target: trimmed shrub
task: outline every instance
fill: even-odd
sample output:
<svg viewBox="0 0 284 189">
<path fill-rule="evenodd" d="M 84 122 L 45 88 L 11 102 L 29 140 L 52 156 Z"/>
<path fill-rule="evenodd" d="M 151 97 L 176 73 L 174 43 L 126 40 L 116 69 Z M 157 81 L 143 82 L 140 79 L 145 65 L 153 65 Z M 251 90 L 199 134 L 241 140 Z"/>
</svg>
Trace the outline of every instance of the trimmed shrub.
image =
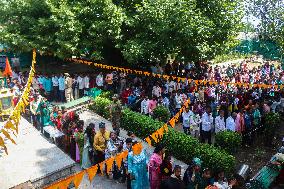
<svg viewBox="0 0 284 189">
<path fill-rule="evenodd" d="M 110 117 L 110 113 L 108 108 L 112 102 L 112 101 L 107 98 L 106 98 L 99 96 L 94 99 L 94 103 L 93 104 L 89 106 L 89 109 L 93 110 L 95 112 L 105 118 L 109 118 Z"/>
<path fill-rule="evenodd" d="M 241 135 L 235 132 L 229 131 L 224 131 L 217 133 L 215 137 L 215 145 L 225 150 L 230 153 L 235 153 L 239 147 L 240 147 L 242 142 L 242 138 Z"/>
<path fill-rule="evenodd" d="M 107 91 L 102 91 L 102 92 L 99 96 L 99 97 L 106 98 L 110 100 L 112 100 L 112 98 L 114 94 L 113 92 Z"/>
<path fill-rule="evenodd" d="M 235 158 L 229 154 L 225 151 L 211 145 L 206 144 L 202 144 L 196 139 L 173 129 L 169 127 L 169 133 L 165 134 L 162 141 L 166 146 L 166 147 L 173 155 L 173 156 L 182 161 L 189 164 L 194 157 L 199 157 L 203 162 L 203 166 L 210 168 L 214 170 L 220 168 L 224 169 L 227 173 L 231 173 L 231 172 L 235 167 Z M 121 127 L 127 130 L 135 133 L 135 135 L 141 138 L 145 138 L 161 127 L 165 123 L 154 120 L 151 118 L 132 111 L 128 109 L 124 109 L 121 120 Z"/>
<path fill-rule="evenodd" d="M 156 107 L 153 111 L 153 118 L 166 123 L 168 121 L 170 117 L 170 113 L 168 109 L 165 107 L 160 105 Z"/>
</svg>

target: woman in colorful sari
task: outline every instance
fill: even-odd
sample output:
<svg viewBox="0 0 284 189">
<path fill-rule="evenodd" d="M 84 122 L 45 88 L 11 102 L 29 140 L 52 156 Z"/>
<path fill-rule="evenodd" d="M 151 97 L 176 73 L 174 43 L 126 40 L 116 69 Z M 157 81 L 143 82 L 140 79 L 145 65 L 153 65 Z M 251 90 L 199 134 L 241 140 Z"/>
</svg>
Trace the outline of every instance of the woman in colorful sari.
<svg viewBox="0 0 284 189">
<path fill-rule="evenodd" d="M 133 154 L 133 151 L 129 152 L 128 157 L 128 162 L 127 160 L 128 166 L 128 172 L 130 176 L 131 184 L 131 189 L 148 189 L 149 187 L 149 183 L 147 169 L 148 158 L 146 152 L 145 154 L 145 150 L 143 149 L 140 154 L 136 155 Z M 133 145 L 134 145 L 138 142 L 134 142 Z"/>
<path fill-rule="evenodd" d="M 165 148 L 163 144 L 158 144 L 155 149 L 154 152 L 151 157 L 149 163 L 148 168 L 149 166 L 149 174 L 150 188 L 153 189 L 158 189 L 160 188 L 161 178 L 161 174 L 160 167 L 162 163 L 163 159 L 163 155 L 165 152 Z"/>
</svg>

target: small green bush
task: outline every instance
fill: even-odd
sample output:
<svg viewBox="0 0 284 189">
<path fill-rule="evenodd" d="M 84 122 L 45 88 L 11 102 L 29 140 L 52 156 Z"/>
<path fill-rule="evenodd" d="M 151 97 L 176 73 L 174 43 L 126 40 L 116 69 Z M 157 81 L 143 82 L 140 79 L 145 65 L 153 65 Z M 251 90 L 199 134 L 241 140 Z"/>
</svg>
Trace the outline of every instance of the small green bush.
<svg viewBox="0 0 284 189">
<path fill-rule="evenodd" d="M 110 116 L 109 108 L 108 108 L 112 102 L 112 101 L 107 98 L 99 96 L 94 99 L 94 103 L 88 107 L 92 110 L 101 116 L 105 118 L 109 118 Z"/>
<path fill-rule="evenodd" d="M 170 113 L 168 109 L 165 107 L 160 105 L 156 107 L 153 111 L 153 118 L 166 123 L 168 121 L 170 117 Z"/>
<path fill-rule="evenodd" d="M 227 152 L 232 153 L 236 152 L 239 147 L 240 147 L 242 142 L 242 138 L 241 135 L 235 132 L 229 131 L 224 131 L 216 134 L 215 139 L 215 145 L 221 148 L 222 149 L 226 150 Z"/>
<path fill-rule="evenodd" d="M 110 100 L 112 100 L 112 98 L 114 94 L 113 92 L 107 91 L 102 91 L 102 92 L 99 96 L 99 97 L 106 98 Z"/>
<path fill-rule="evenodd" d="M 168 133 L 164 135 L 162 142 L 165 144 L 167 149 L 171 152 L 173 156 L 182 161 L 186 163 L 190 163 L 194 157 L 198 157 L 202 159 L 204 168 L 205 166 L 214 170 L 220 168 L 224 169 L 227 173 L 231 173 L 231 172 L 235 167 L 235 158 L 231 155 L 224 151 L 211 145 L 198 143 L 198 140 L 176 130 L 169 128 Z M 145 138 L 161 127 L 165 123 L 154 120 L 151 118 L 132 111 L 128 109 L 124 109 L 122 114 L 121 123 L 121 127 L 127 130 L 135 133 L 135 135 L 141 138 Z"/>
</svg>

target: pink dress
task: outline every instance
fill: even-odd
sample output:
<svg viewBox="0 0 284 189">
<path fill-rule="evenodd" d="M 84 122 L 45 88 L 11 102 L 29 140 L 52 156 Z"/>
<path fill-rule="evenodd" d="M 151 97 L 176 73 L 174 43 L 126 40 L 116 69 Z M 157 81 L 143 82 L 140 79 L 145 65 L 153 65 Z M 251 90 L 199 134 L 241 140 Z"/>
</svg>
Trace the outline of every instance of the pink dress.
<svg viewBox="0 0 284 189">
<path fill-rule="evenodd" d="M 157 105 L 157 101 L 155 100 L 149 100 L 148 109 L 149 107 L 149 114 L 152 115 L 153 111 L 156 107 Z"/>
<path fill-rule="evenodd" d="M 238 133 L 242 133 L 245 129 L 244 123 L 244 119 L 243 114 L 238 113 L 236 119 L 235 124 L 236 122 L 236 130 Z"/>
<path fill-rule="evenodd" d="M 161 177 L 160 166 L 162 163 L 162 157 L 159 155 L 155 153 L 154 152 L 150 159 L 148 167 L 149 167 L 149 174 L 150 188 L 153 189 L 159 189 L 160 187 Z"/>
</svg>

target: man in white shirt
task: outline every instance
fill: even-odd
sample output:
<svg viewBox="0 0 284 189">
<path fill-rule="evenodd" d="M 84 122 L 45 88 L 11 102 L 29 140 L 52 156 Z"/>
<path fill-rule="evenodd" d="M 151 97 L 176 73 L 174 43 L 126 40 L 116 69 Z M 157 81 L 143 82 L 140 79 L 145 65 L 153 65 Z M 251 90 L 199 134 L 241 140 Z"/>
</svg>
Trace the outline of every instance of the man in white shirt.
<svg viewBox="0 0 284 189">
<path fill-rule="evenodd" d="M 188 106 L 182 114 L 183 123 L 183 127 L 184 133 L 190 135 L 190 118 L 193 114 L 192 110 L 191 112 Z"/>
<path fill-rule="evenodd" d="M 168 110 L 169 109 L 170 103 L 170 101 L 168 97 L 166 96 L 165 96 L 162 101 L 164 108 L 165 106 Z"/>
<path fill-rule="evenodd" d="M 232 131 L 235 132 L 236 128 L 236 126 L 235 121 L 230 112 L 228 112 L 228 118 L 226 120 L 226 128 L 228 131 Z M 235 114 L 237 113 L 233 113 L 233 117 L 234 115 Z"/>
<path fill-rule="evenodd" d="M 62 73 L 58 79 L 59 87 L 59 100 L 60 102 L 64 102 L 65 100 L 65 79 L 63 75 Z"/>
<path fill-rule="evenodd" d="M 155 97 L 159 98 L 161 95 L 161 89 L 157 83 L 153 88 L 152 93 L 153 97 Z"/>
<path fill-rule="evenodd" d="M 90 79 L 88 75 L 87 74 L 84 78 L 84 83 L 85 93 L 84 91 L 85 95 L 88 95 L 89 89 L 89 83 Z"/>
<path fill-rule="evenodd" d="M 211 108 L 212 107 L 208 106 L 205 113 L 203 113 L 202 118 L 201 135 L 201 142 L 205 143 L 206 139 L 207 139 L 209 144 L 211 144 L 211 133 L 213 122 L 213 118 L 211 112 Z"/>
<path fill-rule="evenodd" d="M 59 90 L 59 84 L 57 75 L 53 75 L 52 78 L 53 91 L 52 89 L 53 93 L 53 97 L 56 102 L 60 99 L 58 99 L 59 94 L 58 96 Z"/>
<path fill-rule="evenodd" d="M 224 111 L 225 110 L 220 110 L 219 113 L 219 117 L 218 115 L 215 119 L 215 134 L 216 134 L 222 131 L 225 131 L 226 128 L 225 127 Z"/>
<path fill-rule="evenodd" d="M 200 134 L 200 126 L 201 120 L 199 115 L 197 109 L 192 113 L 192 116 L 190 118 L 190 128 L 192 136 L 195 136 L 193 137 L 198 138 Z"/>
<path fill-rule="evenodd" d="M 175 96 L 175 104 L 176 114 L 178 112 L 182 105 L 182 101 L 183 101 L 181 96 L 178 91 Z"/>
<path fill-rule="evenodd" d="M 141 114 L 143 114 L 148 115 L 149 113 L 149 100 L 147 96 L 145 96 L 141 103 Z"/>
<path fill-rule="evenodd" d="M 98 76 L 97 74 L 96 81 L 96 83 L 97 87 L 101 89 L 102 87 L 103 89 L 103 84 L 104 80 L 103 82 L 103 76 L 101 71 Z"/>
<path fill-rule="evenodd" d="M 77 79 L 77 80 L 79 87 L 79 98 L 82 98 L 84 95 L 84 89 L 85 85 L 84 84 L 84 80 L 81 74 L 80 74 Z"/>
</svg>

